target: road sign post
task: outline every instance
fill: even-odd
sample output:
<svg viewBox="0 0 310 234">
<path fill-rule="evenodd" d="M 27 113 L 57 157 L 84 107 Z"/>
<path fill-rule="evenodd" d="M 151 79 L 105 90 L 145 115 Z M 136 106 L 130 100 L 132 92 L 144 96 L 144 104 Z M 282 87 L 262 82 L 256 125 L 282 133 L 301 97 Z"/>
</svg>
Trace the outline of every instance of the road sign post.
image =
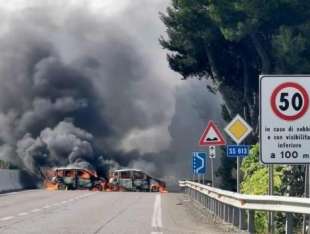
<svg viewBox="0 0 310 234">
<path fill-rule="evenodd" d="M 240 159 L 241 158 L 237 157 L 237 193 L 240 193 Z"/>
<path fill-rule="evenodd" d="M 219 129 L 215 124 L 213 121 L 209 121 L 208 124 L 208 125 L 204 131 L 199 141 L 199 146 L 217 146 L 224 145 L 226 144 L 223 136 Z"/>
<path fill-rule="evenodd" d="M 216 158 L 216 147 L 214 145 L 210 145 L 212 146 L 209 146 L 209 156 L 211 163 L 211 182 L 213 188 L 215 184 L 214 177 L 214 158 Z"/>
<path fill-rule="evenodd" d="M 309 119 L 310 115 L 309 110 L 309 94 L 310 90 L 309 83 L 310 76 L 280 76 L 262 75 L 260 78 L 260 150 L 260 161 L 265 164 L 269 164 L 269 194 L 273 195 L 273 164 L 310 164 L 310 156 L 309 152 L 310 148 L 310 132 Z M 272 229 L 273 218 L 271 212 L 269 215 L 269 229 Z"/>
<path fill-rule="evenodd" d="M 211 160 L 211 186 L 214 187 L 214 167 L 213 158 L 209 159 Z"/>
<path fill-rule="evenodd" d="M 264 76 L 260 76 L 260 153 L 260 159 L 263 164 L 310 164 L 310 128 L 309 121 L 310 117 L 309 104 L 309 98 L 310 88 L 309 84 L 310 76 Z"/>
<path fill-rule="evenodd" d="M 214 159 L 216 156 L 216 147 L 214 146 L 219 146 L 224 145 L 226 144 L 225 140 L 221 132 L 218 127 L 217 127 L 213 121 L 209 121 L 207 126 L 199 140 L 199 146 L 209 146 L 209 155 L 211 167 L 211 182 L 213 187 L 214 185 Z"/>
<path fill-rule="evenodd" d="M 249 152 L 243 152 L 247 150 L 246 149 L 246 148 L 239 145 L 247 136 L 251 133 L 252 129 L 249 125 L 240 115 L 236 115 L 234 119 L 226 126 L 225 131 L 233 140 L 237 145 L 233 147 L 232 146 L 228 147 L 228 150 L 232 151 L 227 154 L 234 152 L 233 151 L 236 151 L 236 153 L 233 157 L 237 157 L 237 192 L 240 193 L 240 156 L 244 156 Z M 239 229 L 243 229 L 243 220 L 244 211 L 243 213 L 241 209 L 239 209 Z"/>
<path fill-rule="evenodd" d="M 310 183 L 309 185 L 310 179 L 310 165 L 308 164 L 309 165 L 305 165 L 305 174 L 304 195 L 306 197 L 310 197 Z M 301 233 L 307 233 L 306 226 L 307 228 L 307 218 L 310 225 L 310 216 L 305 214 L 303 216 L 303 230 L 302 228 L 303 232 Z M 310 233 L 310 229 L 308 227 L 308 233 Z"/>
<path fill-rule="evenodd" d="M 233 148 L 232 146 L 228 147 L 228 150 L 235 151 L 236 151 L 235 157 L 237 157 L 237 191 L 239 194 L 240 190 L 240 153 L 242 157 L 243 156 L 247 153 L 245 147 L 240 146 L 239 144 L 249 135 L 252 130 L 252 129 L 248 124 L 240 115 L 236 115 L 234 119 L 226 126 L 225 131 L 233 140 L 237 145 Z M 229 154 L 231 152 L 228 152 L 228 156 Z M 239 153 L 238 151 L 239 148 Z"/>
<path fill-rule="evenodd" d="M 202 175 L 206 173 L 206 153 L 204 152 L 193 152 L 192 157 L 192 165 L 193 175 L 197 175 L 198 181 L 199 183 L 199 175 Z"/>
<path fill-rule="evenodd" d="M 273 174 L 273 165 L 269 165 L 268 171 L 269 181 L 268 180 L 269 186 L 268 193 L 269 195 L 273 195 L 273 177 L 274 179 Z M 274 226 L 273 223 L 273 212 L 269 211 L 271 212 L 268 212 L 268 229 L 269 233 L 273 233 Z"/>
</svg>

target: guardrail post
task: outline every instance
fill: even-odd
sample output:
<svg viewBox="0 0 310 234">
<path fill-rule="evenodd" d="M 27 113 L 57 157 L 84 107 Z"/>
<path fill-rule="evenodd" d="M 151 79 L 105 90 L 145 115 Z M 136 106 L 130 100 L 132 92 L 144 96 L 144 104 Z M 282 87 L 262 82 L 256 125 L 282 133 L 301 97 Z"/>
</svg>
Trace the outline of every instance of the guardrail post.
<svg viewBox="0 0 310 234">
<path fill-rule="evenodd" d="M 221 219 L 224 219 L 224 215 L 222 214 L 224 214 L 223 209 L 223 207 L 226 205 L 222 203 L 221 202 L 220 209 L 220 215 Z"/>
<path fill-rule="evenodd" d="M 302 230 L 302 234 L 306 234 L 306 230 L 307 216 L 306 214 L 303 214 L 303 221 Z"/>
<path fill-rule="evenodd" d="M 232 209 L 232 223 L 236 228 L 238 225 L 238 224 L 237 211 L 236 213 L 237 210 L 234 206 Z"/>
<path fill-rule="evenodd" d="M 227 205 L 227 222 L 230 223 L 230 216 L 231 218 L 230 213 L 230 205 Z"/>
<path fill-rule="evenodd" d="M 211 214 L 212 212 L 212 200 L 209 196 L 208 201 L 208 209 Z"/>
<path fill-rule="evenodd" d="M 286 232 L 284 233 L 288 234 L 292 234 L 293 232 L 293 223 L 292 214 L 290 213 L 286 213 Z"/>
<path fill-rule="evenodd" d="M 222 204 L 219 200 L 219 214 L 218 215 L 221 220 L 222 218 L 223 212 L 223 208 L 224 204 Z"/>
<path fill-rule="evenodd" d="M 249 210 L 248 213 L 248 230 L 249 234 L 254 234 L 255 232 L 255 211 L 253 210 Z"/>
<path fill-rule="evenodd" d="M 219 217 L 220 211 L 220 202 L 216 200 L 216 216 Z"/>
<path fill-rule="evenodd" d="M 239 229 L 241 230 L 245 230 L 247 229 L 245 219 L 246 213 L 245 215 L 245 210 L 241 209 L 239 209 Z"/>
<path fill-rule="evenodd" d="M 204 209 L 206 206 L 206 195 L 204 194 L 202 194 L 202 200 Z"/>
<path fill-rule="evenodd" d="M 225 205 L 225 219 L 224 217 L 225 222 L 229 223 L 229 206 L 227 205 Z"/>
<path fill-rule="evenodd" d="M 240 212 L 239 213 L 240 209 L 239 208 L 233 207 L 232 208 L 232 219 L 231 223 L 236 227 L 239 227 L 239 220 L 240 222 L 239 218 Z"/>
<path fill-rule="evenodd" d="M 232 206 L 229 206 L 229 223 L 233 224 L 234 220 L 233 222 L 234 213 L 233 215 L 234 210 Z"/>
</svg>

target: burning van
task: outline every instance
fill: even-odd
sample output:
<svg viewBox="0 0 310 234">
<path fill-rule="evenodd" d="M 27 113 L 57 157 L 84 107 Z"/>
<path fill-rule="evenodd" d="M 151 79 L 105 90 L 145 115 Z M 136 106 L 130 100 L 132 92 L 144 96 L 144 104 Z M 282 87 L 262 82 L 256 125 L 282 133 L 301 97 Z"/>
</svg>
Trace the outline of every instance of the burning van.
<svg viewBox="0 0 310 234">
<path fill-rule="evenodd" d="M 134 169 L 122 169 L 118 170 L 112 171 L 109 179 L 108 188 L 111 191 L 131 191 L 152 192 L 165 192 L 166 190 L 166 184 L 163 182 L 150 176 L 144 172 L 140 170 Z"/>
<path fill-rule="evenodd" d="M 104 178 L 100 178 L 95 171 L 92 171 L 88 169 L 80 168 L 73 168 L 54 168 L 52 172 L 52 176 L 45 181 L 46 188 L 49 190 L 84 190 L 103 191 L 106 187 L 106 181 Z"/>
</svg>

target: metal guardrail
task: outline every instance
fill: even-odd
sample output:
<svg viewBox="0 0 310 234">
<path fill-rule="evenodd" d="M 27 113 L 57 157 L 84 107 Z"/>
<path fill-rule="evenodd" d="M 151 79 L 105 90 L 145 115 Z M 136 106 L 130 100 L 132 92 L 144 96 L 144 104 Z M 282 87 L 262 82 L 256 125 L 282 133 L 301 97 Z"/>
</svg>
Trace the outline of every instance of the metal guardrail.
<svg viewBox="0 0 310 234">
<path fill-rule="evenodd" d="M 194 182 L 190 181 L 179 181 L 179 186 L 185 189 L 186 192 L 193 198 L 202 204 L 213 214 L 221 218 L 225 221 L 233 224 L 241 229 L 247 229 L 249 233 L 255 233 L 255 228 L 254 221 L 255 215 L 255 211 L 261 211 L 282 212 L 286 213 L 286 233 L 290 234 L 293 233 L 292 226 L 292 213 L 306 214 L 310 214 L 310 199 L 307 198 L 276 196 L 254 195 L 246 195 L 219 189 Z M 245 217 L 245 211 L 247 211 L 247 228 L 241 217 Z"/>
</svg>

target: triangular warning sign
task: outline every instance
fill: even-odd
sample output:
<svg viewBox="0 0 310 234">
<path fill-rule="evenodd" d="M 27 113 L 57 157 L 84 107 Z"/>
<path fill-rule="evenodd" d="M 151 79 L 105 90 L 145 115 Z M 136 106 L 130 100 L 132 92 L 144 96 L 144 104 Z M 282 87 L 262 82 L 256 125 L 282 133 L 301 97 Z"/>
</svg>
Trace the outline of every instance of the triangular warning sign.
<svg viewBox="0 0 310 234">
<path fill-rule="evenodd" d="M 204 146 L 219 145 L 225 145 L 226 143 L 223 136 L 218 128 L 213 121 L 209 121 L 208 124 L 208 125 L 201 137 L 199 143 L 200 146 Z"/>
</svg>

